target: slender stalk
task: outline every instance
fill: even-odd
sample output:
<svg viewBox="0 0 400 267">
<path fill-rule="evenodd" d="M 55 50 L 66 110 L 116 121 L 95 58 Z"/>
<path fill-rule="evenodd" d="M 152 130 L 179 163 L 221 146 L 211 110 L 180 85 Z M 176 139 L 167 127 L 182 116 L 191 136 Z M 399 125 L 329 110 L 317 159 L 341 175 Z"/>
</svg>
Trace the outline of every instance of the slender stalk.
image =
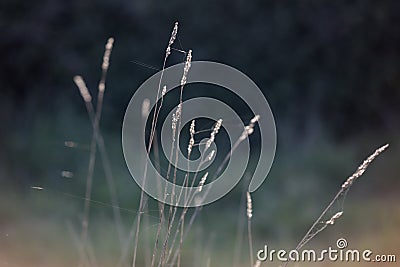
<svg viewBox="0 0 400 267">
<path fill-rule="evenodd" d="M 162 69 L 157 92 L 156 101 L 158 100 L 160 95 L 161 89 L 161 85 L 167 59 L 171 52 L 171 47 L 174 42 L 177 35 L 178 27 L 178 22 L 176 22 L 173 29 L 166 51 L 165 55 Z M 141 220 L 141 216 L 143 212 L 143 204 L 144 192 L 142 189 L 141 192 L 139 207 L 139 212 L 137 217 L 136 230 L 134 245 L 132 267 L 135 267 L 136 263 L 137 250 L 138 244 L 139 233 Z M 155 111 L 153 115 L 152 125 L 151 128 L 151 132 L 148 146 L 147 153 L 151 153 L 150 152 L 153 142 L 158 116 L 159 110 L 157 113 L 157 101 L 155 107 Z M 148 160 L 146 160 L 144 172 L 144 176 L 143 183 L 145 183 L 146 179 L 148 163 Z M 153 258 L 152 260 L 152 266 L 153 264 Z"/>
<path fill-rule="evenodd" d="M 374 153 L 364 160 L 363 162 L 351 176 L 347 178 L 347 180 L 343 183 L 341 187 L 335 196 L 328 205 L 314 222 L 301 240 L 296 246 L 295 251 L 300 249 L 322 231 L 329 225 L 334 225 L 334 220 L 339 218 L 343 213 L 343 209 L 339 212 L 334 215 L 331 219 L 326 222 L 318 229 L 318 225 L 323 222 L 323 219 L 328 212 L 334 204 L 339 198 L 342 194 L 346 194 L 350 189 L 356 179 L 357 180 L 360 176 L 362 176 L 368 167 L 371 162 L 383 152 L 384 152 L 389 145 L 387 144 L 375 150 Z M 286 262 L 284 266 L 285 267 L 290 263 Z"/>
<path fill-rule="evenodd" d="M 191 66 L 192 54 L 192 50 L 189 50 L 187 56 L 182 77 L 181 82 L 180 92 L 180 96 L 178 110 L 180 112 L 176 117 L 178 125 L 176 129 L 177 129 L 176 134 L 176 146 L 175 161 L 174 168 L 173 183 L 176 184 L 177 174 L 177 164 L 178 160 L 179 140 L 180 136 L 179 132 L 181 128 L 181 115 L 183 107 L 182 102 L 183 104 L 183 90 L 187 80 L 187 75 Z M 161 254 L 159 266 L 164 266 L 165 264 L 164 260 L 170 234 L 174 218 L 176 213 L 177 207 L 173 208 L 170 206 L 168 218 L 168 228 L 166 236 L 164 240 L 163 249 Z M 175 187 L 173 187 L 171 195 L 171 201 L 175 200 Z"/>
<path fill-rule="evenodd" d="M 260 117 L 261 116 L 257 115 L 249 122 L 251 123 L 247 126 L 245 128 L 241 135 L 234 144 L 231 149 L 226 155 L 223 161 L 213 176 L 214 180 L 219 174 L 226 163 L 242 141 L 244 141 L 247 137 L 253 133 L 253 128 L 254 130 L 255 123 L 257 123 Z M 200 207 L 196 207 L 187 225 L 186 230 L 183 236 L 183 240 L 186 238 L 193 224 L 195 219 L 199 213 L 202 209 L 203 206 L 198 206 Z M 176 261 L 179 253 L 178 249 L 177 251 L 175 251 L 174 255 L 170 264 L 173 266 Z M 184 208 L 183 215 L 187 212 L 188 208 Z M 182 222 L 182 216 L 179 222 L 178 223 L 178 227 Z M 204 193 L 206 197 L 208 193 L 210 189 L 209 189 Z M 177 235 L 176 233 L 175 236 Z"/>
<path fill-rule="evenodd" d="M 233 267 L 238 266 L 239 262 L 239 260 L 241 257 L 241 251 L 243 238 L 244 234 L 245 224 L 245 219 L 244 212 L 239 212 L 238 217 L 238 221 L 236 237 L 235 245 L 233 263 Z M 247 187 L 248 189 L 248 183 L 250 180 L 250 175 L 247 175 L 245 180 L 243 183 L 243 185 L 241 197 L 239 204 L 240 207 L 245 206 Z"/>
<path fill-rule="evenodd" d="M 90 200 L 92 189 L 93 177 L 97 148 L 96 144 L 99 143 L 99 144 L 105 168 L 109 169 L 109 163 L 104 161 L 106 157 L 103 140 L 99 132 L 99 125 L 101 117 L 105 86 L 106 79 L 109 66 L 109 62 L 114 40 L 113 38 L 109 38 L 106 45 L 103 58 L 101 78 L 98 85 L 97 104 L 97 108 L 95 112 L 94 110 L 91 96 L 81 76 L 74 77 L 74 81 L 79 89 L 83 99 L 93 127 L 93 133 L 90 148 L 90 152 L 85 196 L 84 213 L 82 221 L 82 232 L 81 236 L 83 245 L 85 246 L 87 239 L 87 235 L 89 223 Z M 111 197 L 114 201 L 114 206 L 118 206 L 118 203 L 115 201 L 116 197 L 112 179 L 108 170 L 106 175 L 108 178 L 111 193 Z M 119 233 L 120 241 L 122 237 L 122 232 L 120 227 L 120 217 L 119 212 L 114 209 L 114 213 Z"/>
</svg>

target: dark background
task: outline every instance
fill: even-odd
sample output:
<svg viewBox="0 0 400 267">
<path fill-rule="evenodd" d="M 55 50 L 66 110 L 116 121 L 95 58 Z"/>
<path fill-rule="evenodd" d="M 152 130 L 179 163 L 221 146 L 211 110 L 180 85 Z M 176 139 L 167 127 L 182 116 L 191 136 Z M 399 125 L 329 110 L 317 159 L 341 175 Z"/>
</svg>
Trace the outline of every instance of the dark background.
<svg viewBox="0 0 400 267">
<path fill-rule="evenodd" d="M 136 88 L 157 70 L 141 66 L 137 61 L 160 69 L 171 30 L 175 21 L 179 21 L 179 39 L 174 46 L 180 49 L 193 49 L 193 60 L 212 60 L 230 65 L 242 71 L 255 81 L 268 99 L 276 120 L 278 139 L 276 159 L 268 180 L 254 195 L 256 238 L 261 245 L 268 239 L 283 243 L 298 240 L 303 232 L 360 162 L 377 147 L 387 142 L 392 145 L 354 191 L 354 209 L 346 227 L 357 226 L 362 221 L 366 232 L 372 229 L 393 229 L 386 235 L 379 231 L 382 240 L 376 247 L 398 250 L 400 244 L 388 237 L 398 234 L 399 210 L 395 204 L 400 185 L 398 177 L 400 98 L 400 1 L 331 1 L 318 0 L 300 1 L 141 1 L 114 0 L 82 1 L 41 0 L 37 1 L 3 0 L 0 5 L 0 125 L 0 190 L 3 203 L 0 207 L 0 247 L 2 260 L 13 261 L 13 255 L 26 248 L 21 244 L 34 239 L 25 233 L 29 221 L 34 225 L 63 223 L 58 228 L 36 231 L 50 239 L 64 227 L 65 219 L 78 226 L 83 200 L 67 198 L 61 193 L 45 193 L 40 196 L 29 187 L 37 185 L 83 197 L 91 128 L 82 100 L 72 80 L 73 75 L 82 74 L 95 96 L 105 41 L 111 36 L 115 38 L 101 124 L 117 181 L 117 190 L 121 205 L 136 210 L 139 197 L 138 188 L 130 177 L 123 160 L 120 135 L 123 116 L 128 103 Z M 233 250 L 229 242 L 235 234 L 235 224 L 227 230 L 218 214 L 224 206 L 224 218 L 236 218 L 239 193 L 233 193 L 205 211 L 202 218 L 223 229 L 221 250 L 230 255 Z M 109 202 L 101 166 L 96 166 L 94 198 Z M 110 209 L 103 207 L 92 212 L 107 222 Z M 372 237 L 360 234 L 354 239 L 361 244 L 368 244 Z M 77 149 L 66 148 L 63 143 L 69 139 L 80 144 Z M 60 174 L 65 169 L 75 174 L 72 179 L 61 178 Z M 38 251 L 26 257 L 35 267 Z M 8 231 L 22 234 L 6 238 L 2 235 Z M 172 62 L 181 60 L 182 55 L 175 53 Z M 371 220 L 369 213 L 383 212 Z"/>
</svg>

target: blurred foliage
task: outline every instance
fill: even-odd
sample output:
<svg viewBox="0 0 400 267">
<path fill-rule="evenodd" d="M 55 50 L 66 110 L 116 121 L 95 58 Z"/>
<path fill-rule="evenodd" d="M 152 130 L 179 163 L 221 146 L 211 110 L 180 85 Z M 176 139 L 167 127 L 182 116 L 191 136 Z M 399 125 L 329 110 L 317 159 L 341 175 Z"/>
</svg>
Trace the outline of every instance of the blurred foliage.
<svg viewBox="0 0 400 267">
<path fill-rule="evenodd" d="M 102 124 L 117 176 L 129 176 L 124 166 L 120 144 L 120 129 L 125 108 L 136 87 L 156 71 L 133 62 L 141 62 L 160 69 L 167 40 L 174 21 L 180 21 L 179 39 L 176 43 L 177 48 L 194 50 L 194 60 L 211 60 L 226 63 L 243 71 L 257 83 L 269 100 L 276 119 L 279 140 L 278 153 L 287 153 L 276 166 L 284 166 L 298 159 L 287 154 L 298 154 L 303 160 L 298 163 L 307 175 L 308 169 L 315 177 L 323 174 L 326 180 L 339 174 L 337 165 L 350 164 L 348 159 L 355 158 L 353 151 L 335 147 L 336 142 L 351 148 L 354 143 L 370 146 L 356 154 L 364 156 L 370 147 L 392 140 L 399 130 L 400 100 L 400 38 L 399 1 L 323 1 L 317 0 L 284 2 L 280 1 L 159 1 L 78 1 L 44 0 L 32 2 L 4 0 L 0 5 L 1 52 L 0 77 L 1 94 L 0 103 L 0 142 L 3 148 L 0 154 L 2 168 L 1 177 L 7 177 L 5 184 L 27 185 L 56 176 L 64 169 L 75 171 L 78 177 L 85 177 L 87 149 L 91 128 L 78 92 L 72 82 L 73 75 L 82 74 L 94 94 L 99 75 L 104 43 L 109 36 L 114 36 L 116 41 L 111 60 Z M 72 152 L 62 146 L 65 140 L 73 140 L 81 144 L 80 149 Z M 84 178 L 69 185 L 83 193 Z M 132 182 L 125 178 L 120 190 L 130 192 L 125 185 Z M 170 63 L 181 60 L 181 56 L 178 52 Z M 52 185 L 58 185 L 55 179 L 51 178 Z M 105 183 L 100 191 L 106 192 Z M 339 150 L 343 157 L 337 157 Z"/>
<path fill-rule="evenodd" d="M 278 153 L 287 153 L 278 159 L 276 177 L 287 166 L 301 158 L 296 168 L 303 168 L 305 176 L 324 176 L 326 181 L 340 174 L 338 164 L 352 166 L 350 159 L 363 157 L 374 146 L 393 139 L 399 131 L 400 73 L 400 21 L 398 17 L 400 1 L 290 1 L 198 1 L 78 1 L 44 0 L 33 2 L 4 0 L 0 5 L 1 50 L 0 81 L 2 96 L 0 100 L 0 139 L 4 153 L 0 153 L 3 176 L 8 184 L 25 185 L 50 179 L 52 185 L 59 185 L 56 178 L 63 169 L 72 170 L 78 178 L 85 177 L 87 150 L 91 128 L 81 99 L 72 81 L 73 74 L 82 74 L 94 95 L 99 75 L 104 43 L 109 36 L 114 36 L 116 41 L 112 56 L 102 122 L 102 127 L 117 176 L 129 177 L 123 161 L 120 143 L 120 129 L 125 108 L 136 87 L 156 71 L 133 62 L 141 62 L 160 69 L 165 48 L 173 23 L 179 20 L 180 30 L 176 48 L 194 50 L 194 60 L 211 60 L 226 63 L 243 71 L 257 83 L 267 97 L 275 116 L 278 133 Z M 336 141 L 350 148 L 349 144 L 369 144 L 356 155 L 350 150 L 336 148 Z M 83 194 L 85 180 L 79 179 L 69 185 L 76 193 Z M 73 140 L 81 144 L 80 149 L 72 151 L 62 146 L 65 140 Z M 121 184 L 122 195 L 130 195 L 132 188 L 125 186 L 132 182 L 127 178 Z M 183 56 L 178 53 L 172 57 L 170 64 L 181 60 Z M 99 192 L 107 192 L 106 183 L 102 181 Z M 300 185 L 296 182 L 287 188 Z"/>
<path fill-rule="evenodd" d="M 51 187 L 83 196 L 91 129 L 81 98 L 71 79 L 76 74 L 83 75 L 94 95 L 99 75 L 104 44 L 109 36 L 115 37 L 102 121 L 102 128 L 118 182 L 122 205 L 131 207 L 136 203 L 138 190 L 130 179 L 122 158 L 120 133 L 123 116 L 129 100 L 136 88 L 156 71 L 133 62 L 139 62 L 160 68 L 171 29 L 176 20 L 180 23 L 179 39 L 175 46 L 180 49 L 193 49 L 194 60 L 212 60 L 232 65 L 245 73 L 257 83 L 267 97 L 275 116 L 278 133 L 278 152 L 269 183 L 262 195 L 254 195 L 269 213 L 258 215 L 260 219 L 259 232 L 284 237 L 293 235 L 287 230 L 294 216 L 299 223 L 293 231 L 297 234 L 321 206 L 317 199 L 325 198 L 327 193 L 333 194 L 342 181 L 342 175 L 351 173 L 359 161 L 378 145 L 386 141 L 395 142 L 399 131 L 400 101 L 400 2 L 396 0 L 373 1 L 369 0 L 246 1 L 242 0 L 205 1 L 87 0 L 41 0 L 37 1 L 3 0 L 0 4 L 1 53 L 0 78 L 0 126 L 0 178 L 3 185 L 30 185 L 37 182 L 44 182 Z M 240 185 L 233 193 L 216 204 L 216 210 L 204 215 L 205 219 L 217 215 L 224 209 L 228 218 L 236 216 L 237 200 L 241 193 Z M 396 142 L 384 174 L 389 181 L 394 181 L 399 148 Z M 95 198 L 102 199 L 108 193 L 100 165 L 96 171 Z M 60 172 L 65 169 L 73 171 L 77 179 L 60 181 Z M 73 140 L 79 143 L 78 149 L 71 150 L 62 146 L 65 140 Z M 273 223 L 281 225 L 272 232 L 262 226 Z M 297 208 L 300 199 L 308 206 L 304 211 Z M 183 59 L 179 53 L 173 56 L 171 63 Z M 315 194 L 315 198 L 303 199 L 306 194 Z M 382 187 L 382 192 L 391 188 L 373 181 Z"/>
<path fill-rule="evenodd" d="M 181 28 L 179 36 L 184 49 L 194 49 L 194 60 L 208 59 L 230 64 L 242 70 L 257 82 L 266 94 L 280 123 L 287 120 L 301 133 L 307 133 L 319 127 L 327 127 L 333 135 L 346 135 L 376 128 L 392 129 L 400 112 L 398 105 L 399 100 L 400 38 L 398 13 L 400 6 L 399 1 L 292 1 L 287 3 L 280 1 L 191 1 L 78 1 L 44 0 L 32 2 L 4 0 L 1 5 L 0 15 L 2 63 L 0 67 L 2 95 L 2 101 L 12 102 L 18 119 L 25 116 L 26 111 L 38 112 L 59 111 L 59 99 L 66 105 L 79 105 L 70 78 L 77 73 L 84 74 L 94 89 L 102 52 L 103 44 L 108 36 L 115 36 L 116 42 L 109 82 L 110 96 L 109 104 L 119 119 L 134 88 L 153 71 L 133 64 L 133 59 L 159 68 L 171 28 L 175 20 L 179 21 Z"/>
<path fill-rule="evenodd" d="M 0 188 L 4 193 L 10 185 L 27 194 L 15 195 L 12 190 L 3 195 L 0 207 L 0 230 L 12 232 L 18 228 L 23 230 L 9 250 L 17 254 L 21 248 L 45 235 L 54 242 L 54 232 L 72 238 L 62 223 L 73 218 L 78 226 L 83 200 L 66 196 L 59 192 L 72 192 L 76 197 L 84 195 L 91 127 L 82 101 L 71 77 L 81 73 L 94 95 L 98 81 L 104 45 L 109 36 L 115 37 L 101 126 L 112 163 L 121 207 L 136 209 L 139 190 L 128 174 L 122 155 L 120 131 L 124 112 L 135 89 L 156 70 L 141 66 L 137 61 L 160 69 L 171 30 L 175 20 L 180 22 L 179 39 L 174 46 L 180 49 L 193 49 L 194 60 L 210 60 L 225 63 L 241 70 L 257 83 L 267 97 L 275 116 L 278 134 L 278 149 L 274 165 L 265 186 L 254 194 L 254 229 L 257 244 L 262 245 L 265 236 L 283 243 L 300 236 L 344 180 L 364 157 L 383 142 L 391 142 L 385 161 L 379 161 L 369 175 L 383 179 L 368 179 L 369 183 L 356 192 L 361 199 L 354 207 L 368 206 L 363 194 L 370 192 L 383 197 L 382 203 L 396 203 L 387 197 L 398 194 L 398 142 L 400 107 L 400 0 L 362 0 L 248 1 L 242 0 L 200 1 L 52 0 L 25 1 L 19 0 L 3 0 L 0 4 L 1 57 L 0 72 Z M 203 237 L 203 245 L 210 243 L 211 236 L 219 233 L 213 244 L 217 256 L 229 258 L 231 251 L 221 255 L 221 247 L 232 249 L 231 243 L 240 220 L 241 184 L 233 192 L 204 210 L 199 219 L 199 225 L 207 225 L 209 229 L 195 226 L 192 238 Z M 102 244 L 102 227 L 107 226 L 107 240 L 115 239 L 111 219 L 111 209 L 94 205 L 93 211 L 102 219 L 94 228 L 95 243 L 107 251 L 113 243 Z M 96 166 L 93 199 L 109 203 L 107 186 L 100 163 Z M 39 195 L 28 189 L 30 185 L 41 185 L 61 191 Z M 27 255 L 27 262 L 47 253 L 45 239 L 38 247 L 35 255 Z M 341 230 L 358 228 L 357 221 L 372 210 L 366 210 Z M 80 144 L 77 149 L 64 148 L 65 140 L 72 140 Z M 72 179 L 60 179 L 61 170 L 73 171 Z M 176 63 L 183 57 L 176 52 L 168 64 Z M 392 218 L 385 221 L 393 227 L 399 219 Z M 124 214 L 125 221 L 132 221 L 133 214 Z M 373 237 L 359 237 L 359 244 Z M 61 242 L 59 250 L 63 256 L 65 244 Z M 3 249 L 8 245 L 0 234 Z M 12 220 L 20 222 L 14 229 L 11 224 Z M 156 208 L 157 204 L 150 201 L 150 206 Z M 68 254 L 72 262 L 77 258 Z M 57 226 L 48 222 L 49 217 Z"/>
</svg>

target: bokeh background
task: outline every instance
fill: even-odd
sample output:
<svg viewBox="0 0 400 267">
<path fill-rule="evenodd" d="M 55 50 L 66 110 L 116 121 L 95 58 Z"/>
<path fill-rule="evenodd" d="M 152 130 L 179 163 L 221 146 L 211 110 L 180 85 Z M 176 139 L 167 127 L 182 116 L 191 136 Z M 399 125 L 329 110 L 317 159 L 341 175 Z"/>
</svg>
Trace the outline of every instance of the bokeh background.
<svg viewBox="0 0 400 267">
<path fill-rule="evenodd" d="M 138 206 L 140 191 L 130 176 L 123 159 L 121 144 L 121 129 L 124 112 L 131 97 L 141 83 L 161 68 L 166 46 L 175 20 L 180 22 L 178 49 L 193 49 L 193 60 L 212 60 L 230 65 L 247 74 L 262 89 L 270 104 L 276 120 L 278 143 L 275 161 L 267 180 L 253 195 L 253 223 L 254 249 L 258 250 L 266 244 L 275 248 L 293 248 L 343 183 L 368 154 L 381 145 L 391 143 L 389 148 L 354 186 L 346 199 L 344 216 L 337 223 L 320 234 L 309 246 L 326 248 L 334 245 L 338 238 L 345 237 L 352 247 L 400 256 L 399 156 L 400 110 L 400 2 L 395 0 L 331 1 L 319 0 L 297 1 L 178 1 L 110 0 L 84 1 L 41 0 L 37 1 L 3 0 L 0 4 L 0 126 L 0 266 L 77 266 L 79 262 L 79 238 L 83 208 L 91 132 L 92 128 L 82 100 L 72 80 L 75 74 L 83 75 L 91 91 L 95 96 L 105 42 L 110 35 L 116 38 L 107 83 L 101 128 L 112 164 L 119 205 L 131 211 L 121 211 L 124 229 L 129 234 Z M 248 266 L 249 255 L 244 226 L 245 212 L 241 182 L 236 189 L 218 202 L 204 207 L 183 248 L 183 266 Z M 119 244 L 113 219 L 108 190 L 101 161 L 96 165 L 92 198 L 104 204 L 92 204 L 89 233 L 94 257 L 99 266 L 116 266 L 122 250 L 131 251 L 132 243 L 124 247 Z M 148 211 L 144 217 L 148 219 L 140 244 L 153 244 L 150 236 L 156 229 L 156 212 Z M 139 249 L 139 266 L 145 266 L 146 250 Z M 169 65 L 183 60 L 183 55 L 175 51 Z M 65 141 L 74 141 L 78 147 L 65 147 Z M 154 201 L 149 200 L 149 207 L 158 207 Z M 31 186 L 41 186 L 44 190 L 32 190 Z M 129 252 L 124 263 L 129 266 Z M 393 263 L 378 266 L 397 266 Z M 313 266 L 304 262 L 301 266 Z"/>
</svg>

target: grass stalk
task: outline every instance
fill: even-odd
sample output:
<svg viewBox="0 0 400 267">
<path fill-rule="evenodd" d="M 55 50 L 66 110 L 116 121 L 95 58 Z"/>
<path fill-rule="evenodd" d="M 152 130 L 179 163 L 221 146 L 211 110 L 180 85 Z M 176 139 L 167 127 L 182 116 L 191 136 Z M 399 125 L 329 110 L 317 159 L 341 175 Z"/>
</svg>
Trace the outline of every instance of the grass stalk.
<svg viewBox="0 0 400 267">
<path fill-rule="evenodd" d="M 87 239 L 87 234 L 89 223 L 90 201 L 92 189 L 94 168 L 96 159 L 97 144 L 99 148 L 109 188 L 111 200 L 114 207 L 119 207 L 118 206 L 115 187 L 110 165 L 105 149 L 104 142 L 100 132 L 99 127 L 102 111 L 106 79 L 109 66 L 109 62 L 114 40 L 113 38 L 109 38 L 106 45 L 103 58 L 101 78 L 98 85 L 97 104 L 97 108 L 95 112 L 90 94 L 82 77 L 80 76 L 75 76 L 74 80 L 78 88 L 85 103 L 86 109 L 92 124 L 93 130 L 92 138 L 90 148 L 90 152 L 86 185 L 84 212 L 82 222 L 82 232 L 81 236 L 82 242 L 85 246 Z M 121 225 L 121 220 L 119 210 L 114 208 L 114 215 L 120 240 L 121 242 L 123 235 Z"/>
<path fill-rule="evenodd" d="M 363 162 L 351 176 L 344 182 L 335 196 L 330 202 L 320 215 L 315 221 L 297 245 L 295 250 L 299 250 L 306 244 L 327 227 L 334 224 L 335 220 L 339 218 L 343 213 L 343 209 L 335 214 L 330 219 L 325 222 L 323 220 L 325 216 L 331 208 L 338 200 L 342 195 L 346 195 L 355 181 L 361 176 L 362 176 L 372 161 L 382 153 L 386 150 L 389 145 L 387 144 L 375 150 L 370 156 L 366 158 Z M 284 266 L 285 267 L 290 263 L 286 262 Z"/>
<path fill-rule="evenodd" d="M 178 27 L 178 22 L 176 22 L 173 29 L 166 51 L 158 87 L 156 99 L 158 100 L 161 92 L 161 88 L 162 80 L 168 57 L 171 53 L 171 47 L 174 42 L 177 35 Z M 141 192 L 139 207 L 139 212 L 137 217 L 136 228 L 133 253 L 132 267 L 135 267 L 136 263 L 137 250 L 141 219 L 142 214 L 143 212 L 144 192 L 142 189 Z M 156 100 L 155 108 L 152 121 L 150 137 L 147 152 L 149 154 L 153 143 L 154 135 L 156 130 L 156 126 L 161 105 L 157 110 L 157 102 Z M 146 160 L 144 172 L 144 176 L 143 183 L 145 183 L 147 173 L 148 161 Z M 152 267 L 153 265 L 153 258 L 152 260 Z"/>
</svg>

